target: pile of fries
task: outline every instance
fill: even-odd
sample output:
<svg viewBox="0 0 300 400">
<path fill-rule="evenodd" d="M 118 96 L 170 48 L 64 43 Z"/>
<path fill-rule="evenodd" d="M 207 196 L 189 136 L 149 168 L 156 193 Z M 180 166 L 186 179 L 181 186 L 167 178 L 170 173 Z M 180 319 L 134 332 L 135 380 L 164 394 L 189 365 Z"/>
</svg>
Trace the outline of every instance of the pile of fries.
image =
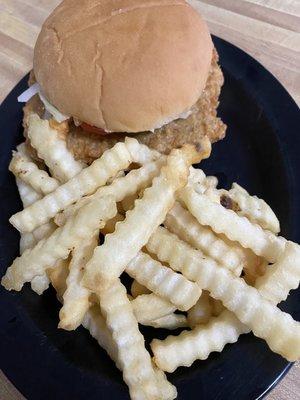
<svg viewBox="0 0 300 400">
<path fill-rule="evenodd" d="M 62 305 L 59 315 L 59 328 L 73 330 L 82 324 L 107 352 L 122 372 L 132 399 L 175 399 L 177 394 L 176 388 L 168 382 L 164 371 L 172 372 L 180 366 L 190 366 L 195 360 L 207 358 L 211 352 L 221 351 L 226 344 L 237 342 L 239 335 L 250 331 L 267 342 L 271 350 L 292 361 L 300 358 L 300 325 L 288 314 L 281 311 L 276 305 L 286 299 L 290 290 L 298 287 L 300 278 L 300 249 L 298 245 L 279 236 L 279 222 L 271 208 L 262 200 L 249 194 L 235 183 L 229 191 L 217 189 L 218 180 L 191 166 L 210 155 L 210 143 L 205 139 L 197 146 L 187 145 L 164 156 L 130 138 L 117 144 L 88 166 L 74 159 L 68 150 L 58 124 L 54 125 L 32 113 L 28 121 L 28 136 L 41 162 L 36 163 L 31 157 L 25 144 L 21 144 L 14 153 L 9 169 L 15 175 L 24 209 L 11 217 L 10 222 L 21 232 L 20 255 L 8 269 L 1 282 L 6 289 L 19 291 L 27 281 L 36 293 L 41 294 L 52 284 Z M 151 344 L 152 355 L 147 350 L 138 324 L 171 330 L 183 327 L 181 334 L 161 340 L 154 339 Z M 123 285 L 121 276 L 124 272 L 134 279 L 130 291 Z M 102 235 L 103 245 L 98 241 Z"/>
</svg>

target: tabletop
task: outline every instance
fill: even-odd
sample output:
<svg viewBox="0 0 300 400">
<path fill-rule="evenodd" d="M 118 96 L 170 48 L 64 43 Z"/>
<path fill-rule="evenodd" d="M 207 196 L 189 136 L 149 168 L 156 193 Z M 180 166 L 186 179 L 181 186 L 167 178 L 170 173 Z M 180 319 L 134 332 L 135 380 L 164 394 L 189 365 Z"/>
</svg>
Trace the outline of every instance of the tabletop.
<svg viewBox="0 0 300 400">
<path fill-rule="evenodd" d="M 300 0 L 190 0 L 206 19 L 212 33 L 238 46 L 258 60 L 284 85 L 296 102 L 300 105 Z M 32 67 L 32 51 L 37 35 L 44 20 L 60 0 L 0 0 L 0 104 L 15 85 Z M 293 400 L 300 399 L 300 364 L 296 363 L 288 374 L 266 398 L 268 400 Z M 0 400 L 20 400 L 24 397 L 15 389 L 0 371 Z"/>
</svg>

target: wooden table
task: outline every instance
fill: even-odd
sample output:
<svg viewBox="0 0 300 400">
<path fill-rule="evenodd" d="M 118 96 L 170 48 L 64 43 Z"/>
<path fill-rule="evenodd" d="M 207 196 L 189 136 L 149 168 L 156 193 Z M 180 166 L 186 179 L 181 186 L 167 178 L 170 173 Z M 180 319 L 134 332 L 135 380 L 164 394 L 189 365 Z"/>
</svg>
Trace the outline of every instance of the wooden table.
<svg viewBox="0 0 300 400">
<path fill-rule="evenodd" d="M 286 88 L 298 104 L 300 103 L 300 0 L 191 0 L 207 20 L 212 33 L 238 46 L 253 56 L 275 75 Z M 61 0 L 0 0 L 0 103 L 18 81 L 32 68 L 32 50 L 41 25 L 51 10 L 58 4 Z M 293 400 L 300 399 L 300 367 L 298 363 L 291 369 L 289 373 L 267 397 L 268 400 Z M 0 400 L 19 400 L 23 398 L 0 372 Z"/>
</svg>

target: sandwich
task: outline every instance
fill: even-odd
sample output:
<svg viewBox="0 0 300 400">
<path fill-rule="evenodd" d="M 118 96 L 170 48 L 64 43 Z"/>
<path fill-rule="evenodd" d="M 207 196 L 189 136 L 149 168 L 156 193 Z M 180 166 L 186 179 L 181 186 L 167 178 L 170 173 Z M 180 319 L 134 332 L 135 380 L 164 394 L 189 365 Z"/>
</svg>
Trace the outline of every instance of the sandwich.
<svg viewBox="0 0 300 400">
<path fill-rule="evenodd" d="M 30 75 L 30 86 L 28 100 L 24 108 L 24 131 L 26 136 L 27 118 L 33 112 L 49 120 L 51 125 L 61 132 L 69 149 L 78 160 L 90 163 L 117 142 L 124 140 L 126 136 L 132 136 L 142 143 L 165 154 L 186 143 L 198 144 L 205 135 L 213 143 L 225 137 L 226 126 L 217 115 L 220 91 L 223 83 L 223 75 L 218 63 L 218 56 L 205 21 L 185 0 L 75 0 L 64 0 L 45 21 L 37 40 L 34 52 L 33 69 Z"/>
</svg>

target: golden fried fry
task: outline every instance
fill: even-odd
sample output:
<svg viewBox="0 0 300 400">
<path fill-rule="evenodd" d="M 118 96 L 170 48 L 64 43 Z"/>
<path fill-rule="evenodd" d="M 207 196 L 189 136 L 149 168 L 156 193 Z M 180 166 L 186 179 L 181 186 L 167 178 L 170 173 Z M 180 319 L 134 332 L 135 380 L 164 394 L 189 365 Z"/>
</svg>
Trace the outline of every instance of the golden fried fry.
<svg viewBox="0 0 300 400">
<path fill-rule="evenodd" d="M 157 160 L 156 162 L 150 163 L 138 169 L 132 170 L 124 177 L 117 178 L 108 186 L 101 187 L 92 195 L 81 198 L 78 202 L 67 207 L 62 213 L 58 214 L 58 219 L 54 221 L 60 226 L 64 224 L 66 220 L 88 202 L 96 198 L 100 198 L 107 195 L 115 196 L 116 202 L 120 202 L 126 197 L 133 195 L 137 192 L 151 185 L 153 178 L 159 175 L 163 162 L 162 160 Z"/>
<path fill-rule="evenodd" d="M 239 247 L 234 243 L 228 244 L 218 237 L 210 228 L 200 225 L 198 221 L 192 216 L 190 212 L 184 209 L 179 203 L 175 203 L 174 207 L 170 211 L 167 216 L 164 224 L 171 232 L 176 234 L 180 239 L 184 240 L 193 247 L 202 251 L 214 259 L 219 262 L 238 276 L 245 265 L 246 259 L 243 249 Z"/>
<path fill-rule="evenodd" d="M 91 257 L 98 242 L 98 232 L 95 236 L 85 242 L 81 243 L 72 252 L 72 256 L 69 268 L 69 274 L 66 281 L 67 288 L 66 289 L 63 296 L 63 306 L 61 309 L 59 314 L 60 320 L 58 327 L 67 330 L 75 330 L 82 322 L 82 320 L 90 305 L 90 301 L 89 300 L 90 294 L 89 290 L 82 286 L 81 281 L 86 263 Z"/>
<path fill-rule="evenodd" d="M 151 327 L 164 329 L 173 330 L 180 328 L 188 327 L 188 323 L 187 319 L 185 315 L 172 313 L 162 317 L 153 321 L 149 321 L 143 324 Z"/>
<path fill-rule="evenodd" d="M 22 211 L 14 215 L 10 218 L 10 222 L 21 232 L 29 232 L 33 230 L 37 227 L 47 222 L 58 213 L 74 202 L 78 201 L 81 197 L 92 193 L 100 186 L 104 185 L 110 177 L 115 175 L 119 171 L 125 168 L 130 164 L 131 160 L 130 156 L 124 143 L 118 143 L 111 149 L 106 151 L 100 159 L 96 160 L 88 167 L 84 169 L 77 175 L 51 193 Z"/>
<path fill-rule="evenodd" d="M 106 319 L 106 322 L 117 348 L 118 363 L 123 373 L 123 377 L 129 388 L 131 399 L 155 399 L 159 400 L 159 390 L 154 370 L 149 353 L 145 350 L 144 339 L 138 328 L 138 323 L 134 315 L 131 304 L 127 297 L 126 290 L 118 278 L 114 281 L 110 281 L 109 284 L 102 287 L 96 292 L 99 297 L 101 309 Z"/>
<path fill-rule="evenodd" d="M 26 154 L 24 148 L 25 144 L 23 143 L 17 147 L 18 152 L 13 152 L 13 156 L 9 166 L 9 170 L 18 178 L 33 188 L 37 192 L 43 194 L 47 194 L 55 190 L 59 186 L 59 182 L 55 179 L 49 176 L 47 172 L 38 168 L 38 167 Z"/>
<path fill-rule="evenodd" d="M 275 306 L 263 298 L 257 289 L 247 285 L 243 279 L 234 276 L 226 269 L 221 267 L 212 259 L 205 259 L 200 252 L 191 248 L 191 247 L 163 228 L 158 228 L 154 235 L 152 235 L 147 245 L 149 251 L 156 254 L 161 261 L 168 262 L 173 269 L 181 272 L 189 279 L 198 283 L 201 288 L 209 291 L 211 296 L 216 299 L 222 301 L 223 305 L 231 311 L 234 312 L 241 322 L 250 327 L 255 335 L 265 340 L 273 351 L 280 354 L 287 359 L 291 361 L 296 360 L 300 357 L 300 324 L 294 320 L 289 314 L 283 312 Z"/>
<path fill-rule="evenodd" d="M 37 114 L 31 114 L 28 118 L 28 135 L 31 144 L 37 151 L 40 158 L 44 160 L 54 178 L 63 183 L 66 182 L 80 172 L 84 166 L 84 164 L 75 160 L 71 152 L 67 149 L 66 142 L 59 137 L 59 132 L 49 126 L 49 121 L 40 119 Z"/>
<path fill-rule="evenodd" d="M 159 296 L 173 303 L 179 310 L 186 311 L 192 307 L 197 301 L 201 295 L 201 291 L 197 284 L 191 282 L 181 274 L 176 273 L 169 268 L 164 266 L 159 262 L 155 260 L 145 253 L 139 252 L 137 256 L 130 261 L 126 268 L 126 272 L 133 278 Z"/>
<path fill-rule="evenodd" d="M 295 289 L 299 286 L 300 276 L 300 245 L 291 242 L 287 242 L 285 250 L 277 262 L 271 266 L 268 266 L 266 273 L 257 279 L 255 285 L 262 295 L 267 299 L 273 303 L 276 304 L 286 299 L 290 290 Z"/>
<path fill-rule="evenodd" d="M 250 248 L 256 254 L 263 257 L 270 262 L 275 262 L 280 256 L 284 250 L 286 241 L 284 238 L 275 236 L 272 232 L 264 231 L 261 227 L 250 222 L 247 218 L 239 216 L 233 211 L 225 208 L 221 205 L 214 202 L 204 195 L 200 195 L 190 188 L 185 188 L 181 193 L 181 198 L 184 202 L 189 210 L 201 224 L 211 226 L 215 232 L 225 234 L 230 240 L 239 242 L 244 248 Z"/>
<path fill-rule="evenodd" d="M 100 228 L 104 226 L 106 221 L 113 217 L 117 212 L 114 200 L 110 197 L 105 197 L 99 200 L 95 200 L 85 206 L 72 218 L 70 218 L 64 226 L 56 229 L 49 238 L 41 240 L 33 249 L 26 250 L 21 257 L 15 259 L 12 265 L 7 270 L 5 275 L 2 279 L 2 284 L 9 290 L 21 290 L 25 282 L 29 282 L 36 276 L 42 275 L 46 268 L 54 267 L 57 260 L 67 258 L 71 250 L 80 244 L 82 240 L 87 239 L 94 235 Z"/>
<path fill-rule="evenodd" d="M 138 321 L 142 324 L 147 324 L 147 322 L 155 320 L 170 314 L 176 310 L 176 306 L 164 299 L 156 295 L 151 293 L 151 294 L 140 295 L 131 301 L 132 306 L 136 317 Z"/>
<path fill-rule="evenodd" d="M 163 370 L 169 372 L 174 372 L 180 366 L 190 366 L 196 360 L 206 360 L 212 351 L 221 352 L 226 344 L 236 342 L 241 333 L 247 333 L 247 329 L 230 311 L 224 311 L 218 318 L 212 318 L 206 326 L 200 325 L 191 331 L 184 331 L 178 336 L 169 336 L 164 340 L 154 339 L 151 343 L 151 348 L 154 354 L 154 360 L 157 366 Z"/>
<path fill-rule="evenodd" d="M 277 234 L 280 230 L 280 225 L 278 219 L 273 211 L 269 205 L 265 201 L 261 199 L 256 196 L 252 196 L 244 189 L 240 186 L 238 184 L 234 183 L 228 193 L 231 199 L 237 203 L 239 207 L 238 214 L 245 216 L 251 221 L 258 224 L 263 228 L 271 231 Z"/>
<path fill-rule="evenodd" d="M 156 227 L 162 223 L 167 213 L 174 203 L 176 191 L 185 185 L 187 181 L 189 164 L 202 157 L 196 152 L 193 146 L 186 145 L 182 150 L 173 150 L 167 159 L 167 164 L 162 168 L 159 176 L 154 178 L 152 186 L 145 190 L 142 199 L 136 201 L 134 209 L 127 212 L 125 220 L 117 224 L 114 232 L 106 236 L 104 244 L 97 247 L 92 258 L 87 264 L 84 278 L 84 283 L 90 290 L 97 289 L 103 279 L 106 281 L 113 279 L 121 275 L 130 261 L 146 243 L 149 237 Z M 207 156 L 207 149 L 204 148 L 203 156 Z M 114 250 L 118 248 L 117 252 Z"/>
</svg>

